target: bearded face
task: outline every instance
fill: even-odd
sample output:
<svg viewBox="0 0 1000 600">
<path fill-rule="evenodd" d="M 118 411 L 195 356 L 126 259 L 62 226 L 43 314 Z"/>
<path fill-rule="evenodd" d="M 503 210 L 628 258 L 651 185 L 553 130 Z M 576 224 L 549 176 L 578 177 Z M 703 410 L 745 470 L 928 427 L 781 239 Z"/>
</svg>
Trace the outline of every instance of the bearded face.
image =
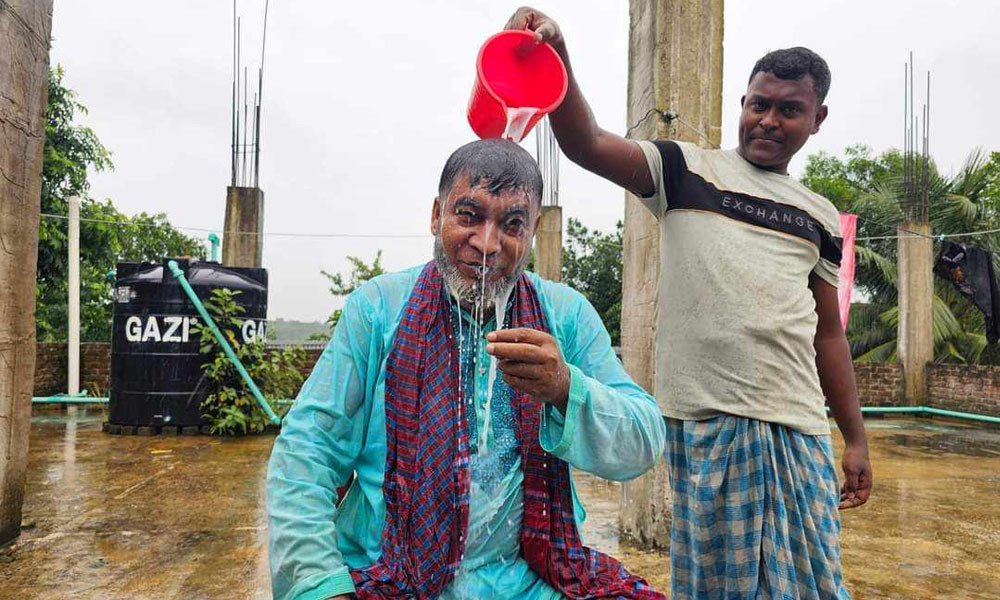
<svg viewBox="0 0 1000 600">
<path fill-rule="evenodd" d="M 482 185 L 470 186 L 468 176 L 459 176 L 446 197 L 435 200 L 431 226 L 435 236 L 434 258 L 450 289 L 465 306 L 478 306 L 492 301 L 513 286 L 526 267 L 539 210 L 537 200 L 533 200 L 523 191 L 516 189 L 492 193 Z"/>
</svg>

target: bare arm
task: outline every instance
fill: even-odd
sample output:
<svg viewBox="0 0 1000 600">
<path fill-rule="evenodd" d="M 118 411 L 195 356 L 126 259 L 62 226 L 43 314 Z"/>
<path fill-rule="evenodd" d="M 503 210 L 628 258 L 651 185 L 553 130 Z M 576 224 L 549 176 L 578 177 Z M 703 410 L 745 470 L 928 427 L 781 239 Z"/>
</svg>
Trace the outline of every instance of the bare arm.
<svg viewBox="0 0 1000 600">
<path fill-rule="evenodd" d="M 567 69 L 569 81 L 566 97 L 558 109 L 550 115 L 550 121 L 562 151 L 574 162 L 586 169 L 640 196 L 649 196 L 656 190 L 644 154 L 637 143 L 602 129 L 598 124 L 574 76 L 564 39 L 557 23 L 539 11 L 528 7 L 521 7 L 510 19 L 504 29 L 526 30 L 535 31 L 537 43 L 548 42 L 561 57 Z"/>
<path fill-rule="evenodd" d="M 845 441 L 845 448 L 842 464 L 844 479 L 841 489 L 840 508 L 854 508 L 867 502 L 872 489 L 872 471 L 868 453 L 867 441 L 858 399 L 850 350 L 840 320 L 837 289 L 817 276 L 812 274 L 809 285 L 815 299 L 818 322 L 814 343 L 818 371 L 821 385 L 831 410 Z"/>
</svg>

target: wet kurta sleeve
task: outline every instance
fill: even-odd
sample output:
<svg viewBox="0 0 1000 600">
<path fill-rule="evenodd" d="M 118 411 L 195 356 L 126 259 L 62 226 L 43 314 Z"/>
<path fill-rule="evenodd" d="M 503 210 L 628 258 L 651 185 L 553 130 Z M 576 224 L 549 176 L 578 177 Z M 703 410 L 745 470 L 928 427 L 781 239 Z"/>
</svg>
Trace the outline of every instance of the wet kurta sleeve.
<svg viewBox="0 0 1000 600">
<path fill-rule="evenodd" d="M 273 596 L 275 600 L 319 600 L 355 591 L 349 571 L 338 548 L 336 525 L 337 488 L 349 483 L 355 468 L 355 462 L 364 445 L 365 429 L 371 410 L 371 399 L 379 367 L 377 312 L 363 295 L 357 292 L 348 298 L 332 338 L 286 417 L 272 451 L 267 478 L 267 508 L 269 520 L 269 545 Z"/>
<path fill-rule="evenodd" d="M 566 306 L 571 302 L 563 301 L 564 308 L 573 318 L 560 320 L 563 325 L 557 331 L 564 358 L 569 366 L 571 381 L 565 416 L 549 404 L 544 408 L 540 440 L 543 449 L 566 461 L 574 467 L 609 480 L 627 480 L 637 477 L 652 467 L 662 454 L 666 432 L 662 414 L 655 400 L 631 379 L 614 353 L 608 333 L 593 306 L 580 295 L 574 292 L 570 298 L 575 307 Z"/>
</svg>

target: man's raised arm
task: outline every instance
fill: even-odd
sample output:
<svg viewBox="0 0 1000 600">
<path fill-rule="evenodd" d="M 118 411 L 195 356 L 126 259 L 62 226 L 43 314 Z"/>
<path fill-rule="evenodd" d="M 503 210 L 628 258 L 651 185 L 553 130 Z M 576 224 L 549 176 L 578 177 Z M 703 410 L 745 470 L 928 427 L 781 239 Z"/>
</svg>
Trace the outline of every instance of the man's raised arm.
<svg viewBox="0 0 1000 600">
<path fill-rule="evenodd" d="M 550 115 L 550 122 L 563 153 L 574 162 L 586 169 L 642 197 L 651 196 L 656 190 L 645 156 L 637 143 L 602 129 L 598 124 L 574 76 L 563 36 L 557 23 L 539 11 L 528 7 L 522 7 L 515 12 L 506 25 L 505 29 L 534 31 L 537 43 L 549 43 L 562 59 L 567 69 L 569 81 L 566 97 L 560 107 Z"/>
</svg>

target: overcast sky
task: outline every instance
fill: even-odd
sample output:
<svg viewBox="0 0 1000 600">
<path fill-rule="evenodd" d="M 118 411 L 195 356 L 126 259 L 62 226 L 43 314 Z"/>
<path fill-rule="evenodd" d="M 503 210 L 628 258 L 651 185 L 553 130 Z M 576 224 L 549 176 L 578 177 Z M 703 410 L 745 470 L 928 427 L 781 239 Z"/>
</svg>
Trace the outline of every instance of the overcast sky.
<svg viewBox="0 0 1000 600">
<path fill-rule="evenodd" d="M 382 248 L 387 269 L 408 267 L 430 258 L 429 215 L 439 173 L 450 151 L 475 137 L 464 119 L 478 47 L 500 28 L 517 5 L 491 0 L 445 0 L 350 2 L 271 0 L 269 9 L 264 78 L 260 183 L 265 192 L 265 232 L 428 236 L 319 239 L 266 236 L 263 251 L 271 282 L 269 318 L 322 320 L 336 305 L 319 270 L 345 271 L 347 254 L 369 260 Z M 123 212 L 165 212 L 176 226 L 221 229 L 230 174 L 232 38 L 232 3 L 227 0 L 178 0 L 164 4 L 141 0 L 55 0 L 51 62 L 65 66 L 65 80 L 91 112 L 82 119 L 113 153 L 116 170 L 91 177 L 93 198 L 111 198 Z M 880 151 L 900 144 L 903 64 L 913 49 L 918 73 L 932 72 L 931 152 L 945 172 L 957 169 L 973 147 L 1000 151 L 1000 121 L 996 117 L 1000 47 L 997 41 L 1000 3 L 991 0 L 806 2 L 729 0 L 725 12 L 723 145 L 734 146 L 740 98 L 753 62 L 769 49 L 802 44 L 825 56 L 833 73 L 829 119 L 791 166 L 800 175 L 806 154 L 821 150 L 840 154 L 847 145 L 863 142 Z M 602 126 L 622 134 L 625 130 L 628 9 L 627 0 L 540 0 L 535 6 L 559 20 L 569 45 L 575 72 Z M 623 213 L 623 192 L 562 159 L 560 197 L 565 217 L 576 217 L 589 227 L 610 231 Z M 237 0 L 243 23 L 243 48 L 251 70 L 258 64 L 264 0 Z M 534 153 L 532 135 L 523 144 Z"/>
</svg>

